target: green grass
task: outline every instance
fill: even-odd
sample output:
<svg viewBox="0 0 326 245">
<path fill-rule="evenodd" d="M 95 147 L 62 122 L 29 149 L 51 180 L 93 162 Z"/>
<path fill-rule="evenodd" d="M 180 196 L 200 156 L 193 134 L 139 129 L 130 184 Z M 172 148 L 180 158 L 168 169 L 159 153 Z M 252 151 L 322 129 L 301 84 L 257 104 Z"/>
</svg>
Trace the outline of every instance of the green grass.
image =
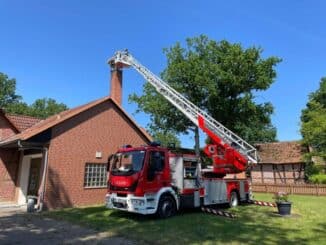
<svg viewBox="0 0 326 245">
<path fill-rule="evenodd" d="M 58 219 L 63 219 L 102 231 L 108 231 L 111 236 L 121 236 L 135 240 L 141 243 L 156 244 L 221 244 L 276 244 L 326 244 L 326 197 L 306 196 L 293 195 L 289 197 L 293 203 L 291 217 L 279 217 L 276 213 L 276 208 L 247 205 L 228 210 L 239 216 L 234 220 L 202 213 L 199 211 L 193 211 L 183 212 L 172 218 L 162 220 L 151 217 L 138 215 L 117 211 L 108 210 L 102 206 L 79 208 L 73 208 L 54 211 L 45 214 Z M 272 194 L 257 194 L 255 199 L 259 200 L 272 201 Z"/>
</svg>

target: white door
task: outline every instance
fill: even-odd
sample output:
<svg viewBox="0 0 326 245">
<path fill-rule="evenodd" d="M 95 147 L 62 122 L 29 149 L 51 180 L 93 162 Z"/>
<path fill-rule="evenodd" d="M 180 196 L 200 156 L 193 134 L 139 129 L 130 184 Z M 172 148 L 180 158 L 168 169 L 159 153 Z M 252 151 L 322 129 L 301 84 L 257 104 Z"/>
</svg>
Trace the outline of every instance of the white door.
<svg viewBox="0 0 326 245">
<path fill-rule="evenodd" d="M 29 180 L 30 174 L 31 160 L 37 158 L 42 158 L 42 154 L 36 154 L 32 155 L 28 155 L 24 156 L 23 157 L 21 164 L 22 164 L 21 168 L 19 185 L 18 194 L 18 198 L 17 203 L 20 205 L 26 204 L 26 202 Z"/>
</svg>

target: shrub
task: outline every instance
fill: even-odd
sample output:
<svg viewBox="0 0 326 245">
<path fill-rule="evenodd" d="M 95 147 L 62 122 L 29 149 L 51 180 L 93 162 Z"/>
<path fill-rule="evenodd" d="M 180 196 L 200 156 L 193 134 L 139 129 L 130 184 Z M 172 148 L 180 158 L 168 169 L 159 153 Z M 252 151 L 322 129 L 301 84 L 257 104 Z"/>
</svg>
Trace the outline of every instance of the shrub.
<svg viewBox="0 0 326 245">
<path fill-rule="evenodd" d="M 285 192 L 276 192 L 278 193 L 274 193 L 274 195 L 273 199 L 275 199 L 275 202 L 289 202 L 289 194 Z"/>
<path fill-rule="evenodd" d="M 326 174 L 315 174 L 317 175 L 313 175 L 309 177 L 309 181 L 315 184 L 326 184 Z"/>
</svg>

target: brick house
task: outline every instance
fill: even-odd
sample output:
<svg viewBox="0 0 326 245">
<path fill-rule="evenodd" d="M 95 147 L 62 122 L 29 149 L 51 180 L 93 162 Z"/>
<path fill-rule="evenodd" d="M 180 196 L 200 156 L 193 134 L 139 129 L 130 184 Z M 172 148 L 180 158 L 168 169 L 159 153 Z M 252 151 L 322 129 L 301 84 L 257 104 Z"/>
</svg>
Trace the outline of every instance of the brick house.
<svg viewBox="0 0 326 245">
<path fill-rule="evenodd" d="M 290 142 L 280 142 L 257 144 L 256 146 L 259 155 L 261 159 L 260 163 L 253 167 L 251 171 L 251 178 L 253 184 L 257 183 L 274 184 L 285 184 L 304 183 L 305 177 L 304 172 L 305 164 L 303 158 L 303 154 L 309 150 L 307 148 L 303 147 L 299 141 L 292 141 Z"/>
<path fill-rule="evenodd" d="M 0 110 L 0 201 L 10 201 L 20 204 L 26 203 L 26 198 L 30 195 L 37 196 L 40 207 L 53 208 L 86 205 L 103 203 L 106 191 L 106 163 L 109 155 L 115 152 L 117 148 L 125 144 L 140 145 L 148 144 L 151 140 L 150 136 L 131 119 L 121 106 L 122 70 L 111 70 L 111 95 L 63 112 L 43 120 L 29 117 L 9 115 Z"/>
</svg>

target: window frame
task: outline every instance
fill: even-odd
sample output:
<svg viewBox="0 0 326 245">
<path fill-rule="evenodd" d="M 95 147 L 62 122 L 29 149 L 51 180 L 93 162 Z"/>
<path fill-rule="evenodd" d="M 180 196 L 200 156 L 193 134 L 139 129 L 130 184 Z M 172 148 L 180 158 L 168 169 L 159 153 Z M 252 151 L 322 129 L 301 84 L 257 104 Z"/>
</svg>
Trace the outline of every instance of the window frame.
<svg viewBox="0 0 326 245">
<path fill-rule="evenodd" d="M 86 189 L 98 189 L 107 188 L 107 163 L 100 162 L 86 162 L 84 168 L 84 178 L 83 187 Z"/>
</svg>

